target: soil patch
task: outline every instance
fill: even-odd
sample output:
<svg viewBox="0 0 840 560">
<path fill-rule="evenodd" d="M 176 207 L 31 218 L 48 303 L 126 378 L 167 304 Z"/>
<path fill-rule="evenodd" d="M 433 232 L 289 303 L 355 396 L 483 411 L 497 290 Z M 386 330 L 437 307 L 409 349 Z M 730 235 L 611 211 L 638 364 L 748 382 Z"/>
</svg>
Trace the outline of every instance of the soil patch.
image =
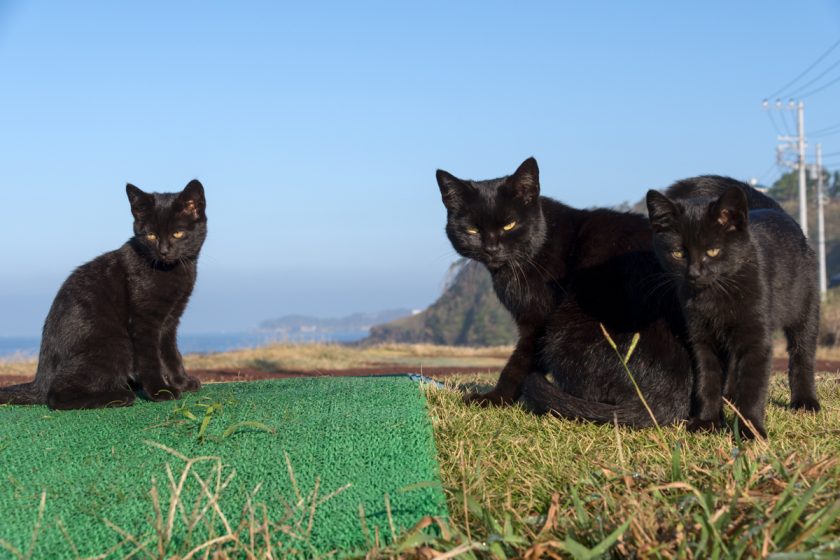
<svg viewBox="0 0 840 560">
<path fill-rule="evenodd" d="M 250 369 L 211 369 L 189 370 L 190 374 L 196 376 L 203 382 L 233 382 L 306 377 L 355 377 L 415 373 L 435 377 L 443 377 L 455 374 L 498 373 L 499 368 L 481 367 L 434 367 L 398 366 L 380 366 L 361 368 L 297 371 L 266 371 Z M 13 375 L 0 376 L 0 387 L 32 381 L 32 377 Z"/>
<path fill-rule="evenodd" d="M 355 377 L 377 375 L 389 375 L 399 373 L 413 373 L 426 375 L 432 377 L 444 377 L 457 374 L 498 373 L 499 368 L 487 367 L 429 367 L 394 365 L 387 366 L 375 365 L 377 366 L 343 369 L 296 371 L 266 371 L 251 369 L 212 369 L 190 370 L 190 374 L 197 376 L 202 382 L 231 382 L 304 377 Z M 816 372 L 835 374 L 840 373 L 840 360 L 816 360 Z M 0 387 L 31 381 L 32 377 L 12 375 L 0 376 Z M 774 371 L 783 372 L 787 370 L 787 360 L 783 358 L 774 358 Z"/>
</svg>

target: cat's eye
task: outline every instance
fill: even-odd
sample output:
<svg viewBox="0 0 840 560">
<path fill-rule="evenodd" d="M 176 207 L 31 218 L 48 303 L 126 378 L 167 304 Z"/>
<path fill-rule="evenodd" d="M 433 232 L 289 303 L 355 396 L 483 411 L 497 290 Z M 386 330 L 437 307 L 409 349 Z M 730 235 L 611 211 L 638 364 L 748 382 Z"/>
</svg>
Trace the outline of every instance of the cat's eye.
<svg viewBox="0 0 840 560">
<path fill-rule="evenodd" d="M 671 252 L 671 256 L 676 259 L 682 259 L 684 256 L 684 252 L 680 250 L 675 250 Z"/>
<path fill-rule="evenodd" d="M 503 225 L 503 230 L 505 231 L 509 231 L 513 229 L 516 225 L 517 223 L 516 221 L 512 221 L 504 226 Z"/>
<path fill-rule="evenodd" d="M 153 233 L 148 233 L 147 232 L 146 237 L 149 241 L 154 241 L 157 239 L 157 235 Z"/>
<path fill-rule="evenodd" d="M 475 235 L 479 234 L 478 229 L 469 227 L 467 228 L 466 229 L 467 233 L 471 235 Z"/>
<path fill-rule="evenodd" d="M 717 257 L 720 253 L 720 248 L 710 248 L 712 249 L 707 249 L 706 254 L 710 257 Z"/>
<path fill-rule="evenodd" d="M 184 237 L 185 233 L 184 231 L 177 231 L 172 234 L 172 237 L 176 239 L 180 239 Z"/>
</svg>

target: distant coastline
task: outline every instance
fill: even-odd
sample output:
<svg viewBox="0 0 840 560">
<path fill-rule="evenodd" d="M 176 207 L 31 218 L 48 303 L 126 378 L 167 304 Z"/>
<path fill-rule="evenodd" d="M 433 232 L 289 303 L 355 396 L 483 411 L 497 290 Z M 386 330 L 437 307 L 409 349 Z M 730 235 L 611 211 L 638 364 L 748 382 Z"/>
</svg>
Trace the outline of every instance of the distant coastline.
<svg viewBox="0 0 840 560">
<path fill-rule="evenodd" d="M 178 338 L 180 350 L 184 353 L 211 353 L 264 346 L 273 343 L 313 343 L 318 342 L 351 343 L 356 342 L 366 337 L 368 333 L 363 331 L 319 333 L 303 333 L 285 334 L 254 331 L 252 332 L 226 333 L 181 334 Z M 37 358 L 40 345 L 40 337 L 0 337 L 0 360 L 25 360 Z"/>
</svg>

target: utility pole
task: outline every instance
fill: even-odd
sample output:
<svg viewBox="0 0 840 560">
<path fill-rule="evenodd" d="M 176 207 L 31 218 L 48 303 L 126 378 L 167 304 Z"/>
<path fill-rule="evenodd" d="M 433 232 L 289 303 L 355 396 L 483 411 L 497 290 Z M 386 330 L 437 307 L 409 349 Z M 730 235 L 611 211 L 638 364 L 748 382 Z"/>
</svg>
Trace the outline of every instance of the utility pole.
<svg viewBox="0 0 840 560">
<path fill-rule="evenodd" d="M 824 301 L 827 291 L 827 276 L 826 265 L 825 242 L 824 211 L 823 183 L 822 160 L 822 151 L 821 144 L 817 143 L 816 148 L 817 198 L 818 226 L 818 247 L 819 269 L 819 284 L 821 297 Z"/>
<path fill-rule="evenodd" d="M 799 223 L 804 234 L 808 238 L 807 201 L 807 191 L 805 154 L 806 146 L 804 124 L 804 102 L 800 100 L 797 104 L 791 99 L 787 105 L 788 110 L 796 110 L 796 136 L 784 135 L 777 136 L 777 140 L 784 143 L 777 146 L 777 161 L 779 165 L 783 165 L 798 171 L 799 211 Z M 775 103 L 775 109 L 781 111 L 786 109 L 782 101 L 777 99 Z M 790 151 L 795 151 L 796 157 L 795 161 L 791 161 L 784 156 Z M 763 101 L 764 110 L 772 110 L 767 99 Z M 786 124 L 786 131 L 790 134 Z M 786 117 L 782 116 L 783 122 Z"/>
<path fill-rule="evenodd" d="M 804 121 L 804 102 L 800 100 L 797 107 L 797 133 L 798 163 L 799 214 L 800 218 L 800 225 L 806 237 L 808 237 L 807 204 L 806 185 L 805 142 Z"/>
</svg>

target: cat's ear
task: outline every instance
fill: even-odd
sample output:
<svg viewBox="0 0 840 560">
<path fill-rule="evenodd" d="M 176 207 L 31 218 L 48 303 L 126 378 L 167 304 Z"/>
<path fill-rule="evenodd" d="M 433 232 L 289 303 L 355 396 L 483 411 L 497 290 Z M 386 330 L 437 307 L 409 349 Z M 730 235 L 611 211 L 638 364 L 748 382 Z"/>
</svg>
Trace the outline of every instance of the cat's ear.
<svg viewBox="0 0 840 560">
<path fill-rule="evenodd" d="M 539 170 L 537 162 L 532 156 L 524 161 L 510 178 L 510 184 L 512 184 L 516 198 L 527 204 L 531 203 L 539 197 L 540 190 L 539 177 Z"/>
<path fill-rule="evenodd" d="M 671 200 L 659 191 L 651 189 L 646 196 L 646 202 L 651 226 L 654 232 L 660 232 L 671 228 L 674 224 L 675 219 L 680 213 L 680 208 Z"/>
<path fill-rule="evenodd" d="M 143 191 L 131 183 L 126 183 L 126 192 L 130 203 L 132 214 L 137 221 L 150 212 L 154 206 L 154 197 L 150 194 Z"/>
<path fill-rule="evenodd" d="M 206 204 L 203 186 L 198 180 L 194 179 L 187 184 L 176 200 L 177 209 L 188 216 L 193 220 L 198 221 L 205 218 L 205 212 Z"/>
<path fill-rule="evenodd" d="M 741 231 L 745 230 L 748 224 L 748 205 L 745 193 L 742 189 L 736 186 L 733 186 L 726 189 L 717 201 L 710 206 L 711 213 L 711 217 L 728 231 Z"/>
<path fill-rule="evenodd" d="M 436 172 L 436 177 L 444 205 L 448 209 L 453 209 L 460 205 L 462 201 L 462 197 L 464 190 L 469 187 L 464 181 L 443 170 L 439 169 Z"/>
</svg>

